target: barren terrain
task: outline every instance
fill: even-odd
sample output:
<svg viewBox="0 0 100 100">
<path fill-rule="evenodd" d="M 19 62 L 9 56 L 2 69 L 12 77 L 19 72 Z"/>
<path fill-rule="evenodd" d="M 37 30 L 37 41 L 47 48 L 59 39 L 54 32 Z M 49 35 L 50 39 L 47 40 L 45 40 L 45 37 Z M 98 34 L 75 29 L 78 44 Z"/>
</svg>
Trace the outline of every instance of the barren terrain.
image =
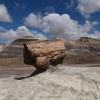
<svg viewBox="0 0 100 100">
<path fill-rule="evenodd" d="M 53 68 L 51 67 L 46 71 L 44 72 L 31 77 L 27 77 L 36 70 L 35 69 L 33 66 L 32 66 L 21 64 L 13 65 L 14 63 L 9 66 L 0 66 L 0 100 L 100 100 L 100 64 L 86 64 L 62 65 L 58 65 Z M 25 78 L 20 78 L 23 77 Z M 6 61 L 5 63 L 7 63 Z"/>
</svg>

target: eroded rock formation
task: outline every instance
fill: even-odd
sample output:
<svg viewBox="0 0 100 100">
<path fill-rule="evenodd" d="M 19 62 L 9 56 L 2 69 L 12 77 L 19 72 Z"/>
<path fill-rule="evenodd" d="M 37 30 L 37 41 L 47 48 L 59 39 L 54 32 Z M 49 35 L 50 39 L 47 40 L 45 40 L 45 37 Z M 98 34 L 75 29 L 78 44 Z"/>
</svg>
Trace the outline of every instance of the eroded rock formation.
<svg viewBox="0 0 100 100">
<path fill-rule="evenodd" d="M 64 42 L 63 40 L 59 40 L 49 41 L 45 40 L 47 41 L 34 41 L 28 42 L 24 44 L 24 63 L 29 64 L 33 64 L 37 67 L 46 69 L 47 67 L 48 69 L 49 64 L 54 65 L 61 63 L 62 63 L 63 60 L 65 56 L 65 49 Z"/>
</svg>

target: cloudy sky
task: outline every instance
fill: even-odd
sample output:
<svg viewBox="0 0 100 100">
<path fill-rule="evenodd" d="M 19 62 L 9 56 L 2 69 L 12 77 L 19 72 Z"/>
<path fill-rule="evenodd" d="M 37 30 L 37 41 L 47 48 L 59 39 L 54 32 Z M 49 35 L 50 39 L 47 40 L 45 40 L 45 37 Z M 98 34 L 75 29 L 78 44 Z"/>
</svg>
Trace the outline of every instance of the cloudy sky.
<svg viewBox="0 0 100 100">
<path fill-rule="evenodd" d="M 87 36 L 91 37 L 98 38 L 100 39 L 100 0 L 0 0 L 0 43 L 8 43 L 12 41 L 17 38 L 20 38 L 24 36 L 34 36 L 35 38 L 44 39 L 60 38 L 69 39 L 77 39 L 82 36 Z"/>
</svg>

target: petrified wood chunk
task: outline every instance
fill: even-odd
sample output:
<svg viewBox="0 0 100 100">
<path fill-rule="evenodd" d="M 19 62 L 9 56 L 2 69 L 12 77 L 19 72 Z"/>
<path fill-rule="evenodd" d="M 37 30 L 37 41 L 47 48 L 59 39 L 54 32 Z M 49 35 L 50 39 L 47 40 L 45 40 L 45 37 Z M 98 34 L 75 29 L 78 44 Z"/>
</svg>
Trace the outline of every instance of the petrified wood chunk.
<svg viewBox="0 0 100 100">
<path fill-rule="evenodd" d="M 55 65 L 61 63 L 62 63 L 63 59 L 65 56 L 65 50 L 64 41 L 62 40 L 57 40 L 49 41 L 45 40 L 47 41 L 34 41 L 28 42 L 24 44 L 24 63 L 28 64 L 32 64 L 40 68 L 44 68 L 44 69 L 48 67 L 49 65 L 50 64 Z"/>
</svg>

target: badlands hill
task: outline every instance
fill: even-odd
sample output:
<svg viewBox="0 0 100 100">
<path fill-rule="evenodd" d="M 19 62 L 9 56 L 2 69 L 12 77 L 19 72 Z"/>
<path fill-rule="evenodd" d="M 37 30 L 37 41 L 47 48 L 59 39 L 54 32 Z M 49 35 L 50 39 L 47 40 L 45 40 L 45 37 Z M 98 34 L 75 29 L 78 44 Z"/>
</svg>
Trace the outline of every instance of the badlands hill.
<svg viewBox="0 0 100 100">
<path fill-rule="evenodd" d="M 93 38 L 88 38 L 88 40 L 93 40 L 91 41 L 85 41 L 83 37 L 78 40 L 74 41 L 67 41 L 65 42 L 66 48 L 66 57 L 64 63 L 64 64 L 68 64 L 66 65 L 58 65 L 54 67 L 50 66 L 50 68 L 46 71 L 35 76 L 29 77 L 32 72 L 33 74 L 35 70 L 34 66 L 31 66 L 23 64 L 23 57 L 17 55 L 22 55 L 23 53 L 23 46 L 18 44 L 16 45 L 14 44 L 1 46 L 0 50 L 1 50 L 0 67 L 0 100 L 100 100 L 100 64 L 88 64 L 85 63 L 89 63 L 97 63 L 97 60 L 100 63 L 100 57 L 99 52 L 100 44 L 99 40 L 91 39 Z M 18 78 L 22 78 L 23 77 L 25 78 L 21 80 L 17 80 Z M 73 63 L 73 65 L 68 65 L 70 63 L 71 64 Z M 86 64 L 82 64 L 82 63 L 84 63 Z"/>
<path fill-rule="evenodd" d="M 76 40 L 66 41 L 65 43 L 67 51 L 69 49 L 86 49 L 91 51 L 95 50 L 93 51 L 100 51 L 100 40 L 92 38 L 86 37 L 81 37 L 80 39 Z"/>
<path fill-rule="evenodd" d="M 66 57 L 64 63 L 69 64 L 84 63 L 95 63 L 100 62 L 100 40 L 92 38 L 86 37 L 81 37 L 80 39 L 76 40 L 65 41 L 66 53 Z M 11 44 L 7 45 L 0 45 L 0 58 L 18 58 L 23 59 L 23 44 L 28 41 L 40 41 L 38 40 L 33 37 L 24 37 L 19 39 L 18 39 L 12 42 Z"/>
<path fill-rule="evenodd" d="M 81 38 L 77 40 L 67 41 L 65 42 L 66 50 L 66 58 L 65 63 L 69 63 L 71 64 L 74 63 L 72 64 L 78 63 L 76 64 L 83 63 L 95 63 L 100 62 L 100 40 L 92 38 L 86 37 L 81 37 Z"/>
</svg>

